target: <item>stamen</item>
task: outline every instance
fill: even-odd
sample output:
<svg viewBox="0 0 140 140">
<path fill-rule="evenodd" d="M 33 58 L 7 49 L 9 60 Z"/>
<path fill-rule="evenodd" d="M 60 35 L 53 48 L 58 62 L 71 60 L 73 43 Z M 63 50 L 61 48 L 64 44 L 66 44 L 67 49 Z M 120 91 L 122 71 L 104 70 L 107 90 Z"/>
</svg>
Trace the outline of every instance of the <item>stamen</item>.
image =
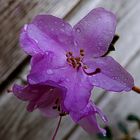
<svg viewBox="0 0 140 140">
<path fill-rule="evenodd" d="M 72 52 L 69 52 L 69 55 L 72 56 Z"/>
<path fill-rule="evenodd" d="M 54 106 L 51 108 L 56 109 L 57 109 L 57 106 Z"/>
<path fill-rule="evenodd" d="M 69 57 L 68 53 L 66 53 L 66 57 Z"/>
<path fill-rule="evenodd" d="M 80 53 L 83 52 L 85 51 L 82 49 L 80 49 Z"/>
<path fill-rule="evenodd" d="M 101 70 L 102 69 L 98 68 L 93 72 L 89 73 L 85 71 L 85 69 L 82 70 L 88 75 L 91 76 L 101 72 Z"/>
<path fill-rule="evenodd" d="M 135 86 L 131 89 L 134 91 L 139 94 L 140 94 L 140 88 Z"/>
<path fill-rule="evenodd" d="M 60 111 L 61 110 L 59 105 L 58 107 L 58 111 Z"/>
<path fill-rule="evenodd" d="M 82 49 L 80 49 L 80 55 L 83 56 L 84 56 L 84 50 Z"/>
<path fill-rule="evenodd" d="M 62 116 L 66 116 L 68 114 L 66 112 L 62 112 L 58 115 Z"/>
<path fill-rule="evenodd" d="M 55 102 L 55 104 L 58 104 L 59 100 L 59 98 L 57 98 Z"/>
<path fill-rule="evenodd" d="M 62 116 L 60 116 L 57 127 L 56 128 L 55 132 L 52 138 L 52 140 L 55 140 L 55 138 L 57 134 L 58 130 L 59 129 L 62 118 Z"/>
</svg>

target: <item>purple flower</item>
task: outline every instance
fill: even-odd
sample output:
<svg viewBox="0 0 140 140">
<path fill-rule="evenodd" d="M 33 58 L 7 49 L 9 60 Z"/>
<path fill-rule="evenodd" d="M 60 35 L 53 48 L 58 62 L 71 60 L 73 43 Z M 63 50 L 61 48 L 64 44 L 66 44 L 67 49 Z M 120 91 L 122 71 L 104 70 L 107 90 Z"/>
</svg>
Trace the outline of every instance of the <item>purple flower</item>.
<svg viewBox="0 0 140 140">
<path fill-rule="evenodd" d="M 23 87 L 18 85 L 14 85 L 13 88 L 13 89 L 15 96 L 24 101 L 28 101 L 29 103 L 27 107 L 27 110 L 30 112 L 37 108 L 41 110 L 45 116 L 50 117 L 55 117 L 59 115 L 65 115 L 65 108 L 63 103 L 64 103 L 65 96 L 66 90 L 65 88 L 61 88 L 58 86 L 53 86 L 52 88 L 51 83 L 39 83 L 34 85 L 28 84 L 27 86 Z"/>
<path fill-rule="evenodd" d="M 13 90 L 16 96 L 23 100 L 29 100 L 29 111 L 37 108 L 41 109 L 47 116 L 47 113 L 54 110 L 54 104 L 56 99 L 59 98 L 59 105 L 60 109 L 59 113 L 66 112 L 64 113 L 69 113 L 72 118 L 75 122 L 79 124 L 87 131 L 92 133 L 93 131 L 105 133 L 105 132 L 98 124 L 96 120 L 96 115 L 102 118 L 105 123 L 107 120 L 103 114 L 90 100 L 91 91 L 94 86 L 100 87 L 106 90 L 119 92 L 122 91 L 127 91 L 131 90 L 134 85 L 133 77 L 124 69 L 111 57 L 105 55 L 108 50 L 111 43 L 115 34 L 116 24 L 116 17 L 110 12 L 102 8 L 97 8 L 93 10 L 73 27 L 61 19 L 50 15 L 40 15 L 36 17 L 31 23 L 24 26 L 21 33 L 20 40 L 21 46 L 27 54 L 32 55 L 31 64 L 31 69 L 30 73 L 27 78 L 28 82 L 28 86 L 24 88 L 19 86 L 14 86 Z M 36 92 L 34 94 L 34 88 Z M 54 88 L 54 91 L 50 90 Z"/>
</svg>

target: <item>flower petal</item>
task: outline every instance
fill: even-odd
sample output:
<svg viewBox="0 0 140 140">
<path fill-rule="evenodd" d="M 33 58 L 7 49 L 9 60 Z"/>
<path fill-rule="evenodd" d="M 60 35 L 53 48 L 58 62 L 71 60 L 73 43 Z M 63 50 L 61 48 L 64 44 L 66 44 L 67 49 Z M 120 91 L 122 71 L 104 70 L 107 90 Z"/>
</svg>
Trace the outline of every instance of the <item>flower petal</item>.
<svg viewBox="0 0 140 140">
<path fill-rule="evenodd" d="M 61 59 L 56 59 L 54 54 L 49 52 L 48 54 L 38 54 L 32 57 L 31 62 L 31 69 L 30 73 L 27 77 L 29 83 L 31 84 L 35 84 L 43 82 L 49 82 L 50 80 L 50 84 L 54 85 L 54 82 L 58 84 L 65 79 L 67 79 L 62 75 L 63 71 L 67 71 L 67 67 L 66 66 L 62 66 L 60 65 L 61 61 Z"/>
<path fill-rule="evenodd" d="M 29 103 L 27 107 L 27 110 L 31 112 L 35 109 L 40 109 L 45 116 L 52 117 L 58 116 L 61 110 L 65 110 L 64 105 L 65 91 L 66 93 L 65 89 L 56 87 L 51 87 L 53 86 L 48 85 L 48 83 L 38 83 L 40 84 L 30 85 L 30 84 L 24 87 L 18 85 L 14 85 L 13 90 L 14 95 L 20 99 L 24 101 L 28 101 Z M 58 105 L 60 109 L 60 110 L 57 109 Z"/>
<path fill-rule="evenodd" d="M 107 120 L 106 116 L 102 113 L 100 109 L 95 106 L 91 100 L 87 105 L 82 111 L 78 112 L 70 112 L 70 114 L 74 121 L 80 125 L 83 129 L 89 133 L 99 132 L 104 134 L 104 136 L 106 132 L 103 128 L 102 129 L 99 125 L 97 121 L 97 114 L 98 116 L 98 117 L 102 119 L 105 122 L 103 123 L 107 123 L 108 120 Z"/>
<path fill-rule="evenodd" d="M 74 26 L 74 32 L 75 42 L 76 42 L 78 47 L 85 50 L 87 58 L 88 57 L 98 57 L 104 55 L 107 51 L 110 44 L 114 36 L 116 27 L 116 18 L 114 14 L 102 8 L 98 8 L 94 9 L 80 21 Z"/>
<path fill-rule="evenodd" d="M 47 34 L 50 38 L 59 43 L 60 43 L 63 48 L 63 49 L 68 50 L 70 50 L 67 48 L 73 44 L 72 28 L 70 24 L 64 21 L 64 20 L 54 16 L 50 15 L 39 15 L 37 16 L 36 16 L 32 23 L 33 24 L 42 32 L 45 34 Z"/>
<path fill-rule="evenodd" d="M 31 24 L 25 25 L 21 32 L 20 37 L 20 42 L 21 46 L 27 54 L 32 55 L 42 52 L 51 51 L 60 55 L 66 52 L 63 50 L 69 50 L 73 44 L 72 27 L 62 19 L 49 15 L 39 15 L 35 17 Z"/>
<path fill-rule="evenodd" d="M 46 34 L 41 31 L 38 27 L 32 24 L 26 25 L 26 28 L 23 29 L 20 36 L 20 42 L 21 46 L 26 53 L 33 56 L 39 53 L 48 53 L 48 51 L 53 52 L 55 54 L 55 58 L 58 59 L 63 60 L 64 63 L 66 59 L 65 53 L 66 54 L 64 50 L 60 44 L 59 44 L 52 39 Z"/>
<path fill-rule="evenodd" d="M 61 87 L 65 87 L 67 90 L 67 92 L 64 104 L 68 111 L 69 110 L 79 110 L 83 108 L 87 105 L 93 86 L 89 84 L 87 77 L 83 72 L 84 71 L 80 70 L 77 73 L 77 70 L 72 67 L 68 65 L 65 67 L 55 67 L 57 66 L 53 64 L 53 56 L 44 54 L 45 55 L 42 54 L 38 55 L 37 55 L 32 58 L 32 66 L 30 74 L 28 76 L 28 82 L 31 84 L 36 84 L 42 82 L 50 82 L 53 84 L 59 85 Z"/>
<path fill-rule="evenodd" d="M 91 93 L 91 91 L 93 87 L 88 81 L 87 76 L 80 71 L 79 72 L 74 74 L 70 74 L 70 73 L 69 71 L 70 76 L 69 77 L 69 82 L 66 82 L 65 85 L 66 86 L 68 90 L 67 91 L 66 97 L 64 103 L 65 107 L 70 111 L 79 111 L 83 109 L 88 103 Z"/>
<path fill-rule="evenodd" d="M 111 57 L 109 56 L 105 57 L 103 57 L 95 59 L 88 60 L 87 62 L 84 62 L 88 65 L 89 69 L 87 70 L 90 74 L 91 71 L 96 71 L 94 70 L 98 68 L 102 71 L 101 72 L 91 76 L 89 76 L 90 83 L 91 83 L 95 86 L 103 88 L 106 90 L 114 91 L 118 92 L 123 91 L 127 91 L 131 90 L 134 85 L 134 81 L 131 75 L 117 62 Z"/>
</svg>

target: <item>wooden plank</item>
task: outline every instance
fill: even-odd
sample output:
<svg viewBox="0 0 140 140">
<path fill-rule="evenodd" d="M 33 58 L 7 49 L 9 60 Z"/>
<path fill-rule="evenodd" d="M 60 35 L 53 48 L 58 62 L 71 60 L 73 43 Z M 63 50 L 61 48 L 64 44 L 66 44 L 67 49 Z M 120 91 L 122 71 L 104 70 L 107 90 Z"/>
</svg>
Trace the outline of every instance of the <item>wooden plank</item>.
<svg viewBox="0 0 140 140">
<path fill-rule="evenodd" d="M 13 72 L 20 63 L 24 60 L 26 56 L 20 49 L 18 43 L 19 32 L 21 27 L 26 23 L 30 21 L 33 17 L 39 13 L 46 12 L 50 14 L 53 14 L 57 16 L 62 18 L 67 15 L 70 11 L 80 0 L 74 0 L 70 1 L 64 0 L 36 0 L 32 1 L 26 0 L 1 0 L 0 3 L 0 24 L 1 22 L 0 31 L 0 69 L 0 78 L 1 76 L 0 82 L 0 86 L 5 79 L 9 76 L 11 72 Z"/>
</svg>

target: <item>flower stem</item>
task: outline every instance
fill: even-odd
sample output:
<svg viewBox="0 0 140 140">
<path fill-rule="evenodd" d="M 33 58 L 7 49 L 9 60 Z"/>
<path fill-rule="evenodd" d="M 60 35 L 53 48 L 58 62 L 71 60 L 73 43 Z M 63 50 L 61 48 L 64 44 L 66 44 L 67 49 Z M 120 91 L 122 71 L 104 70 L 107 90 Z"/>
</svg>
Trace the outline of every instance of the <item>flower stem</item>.
<svg viewBox="0 0 140 140">
<path fill-rule="evenodd" d="M 139 94 L 140 94 L 140 88 L 135 86 L 131 89 L 134 91 Z"/>
<path fill-rule="evenodd" d="M 62 116 L 60 116 L 59 121 L 54 134 L 52 140 L 55 140 L 56 134 L 57 136 L 58 129 L 59 129 L 62 118 Z"/>
</svg>

